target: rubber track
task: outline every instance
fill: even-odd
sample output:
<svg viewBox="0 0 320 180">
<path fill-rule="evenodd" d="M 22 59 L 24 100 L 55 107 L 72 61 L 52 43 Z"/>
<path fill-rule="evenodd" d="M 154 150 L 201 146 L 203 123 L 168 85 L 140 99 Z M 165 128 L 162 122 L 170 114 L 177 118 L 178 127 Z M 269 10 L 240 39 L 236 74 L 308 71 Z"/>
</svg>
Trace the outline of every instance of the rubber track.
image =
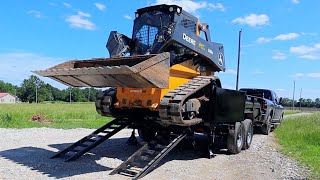
<svg viewBox="0 0 320 180">
<path fill-rule="evenodd" d="M 96 105 L 96 110 L 100 115 L 105 116 L 111 117 L 112 115 L 112 108 L 109 108 L 114 105 L 112 104 L 111 104 L 116 95 L 117 89 L 115 88 L 110 88 L 105 91 L 101 93 L 97 96 L 97 99 L 95 103 Z"/>
<path fill-rule="evenodd" d="M 198 123 L 202 121 L 201 119 L 197 118 L 192 119 L 191 121 L 189 120 L 183 120 L 182 113 L 183 111 L 182 106 L 186 99 L 209 84 L 217 78 L 213 76 L 197 76 L 188 82 L 168 92 L 162 99 L 160 103 L 159 110 L 159 114 L 161 119 L 163 123 L 167 124 L 188 125 L 193 125 Z"/>
</svg>

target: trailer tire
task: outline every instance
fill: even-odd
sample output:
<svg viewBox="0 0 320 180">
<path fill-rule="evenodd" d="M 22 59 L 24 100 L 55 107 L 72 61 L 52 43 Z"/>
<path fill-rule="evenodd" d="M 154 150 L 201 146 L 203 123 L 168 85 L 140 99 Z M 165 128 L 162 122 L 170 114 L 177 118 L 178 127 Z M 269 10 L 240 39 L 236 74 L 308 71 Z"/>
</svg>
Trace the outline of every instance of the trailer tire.
<svg viewBox="0 0 320 180">
<path fill-rule="evenodd" d="M 148 142 L 149 142 L 154 139 L 156 135 L 156 131 L 154 129 L 148 128 L 139 128 L 138 131 L 139 136 L 143 141 Z"/>
<path fill-rule="evenodd" d="M 241 122 L 236 122 L 233 130 L 229 130 L 228 136 L 227 139 L 227 147 L 229 152 L 233 154 L 237 154 L 240 153 L 244 143 L 244 128 Z"/>
<path fill-rule="evenodd" d="M 244 129 L 244 140 L 243 147 L 242 149 L 244 150 L 250 148 L 252 142 L 253 134 L 253 124 L 251 119 L 246 119 L 242 122 Z"/>
<path fill-rule="evenodd" d="M 266 123 L 261 126 L 261 130 L 264 135 L 268 135 L 271 131 L 271 116 L 270 114 L 266 122 Z"/>
</svg>

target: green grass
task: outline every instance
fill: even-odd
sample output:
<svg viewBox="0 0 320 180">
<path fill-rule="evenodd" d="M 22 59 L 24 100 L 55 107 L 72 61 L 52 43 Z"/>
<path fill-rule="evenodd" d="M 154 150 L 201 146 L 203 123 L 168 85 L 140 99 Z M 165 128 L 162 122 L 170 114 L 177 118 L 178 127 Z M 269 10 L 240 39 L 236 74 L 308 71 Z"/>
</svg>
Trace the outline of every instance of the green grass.
<svg viewBox="0 0 320 180">
<path fill-rule="evenodd" d="M 294 117 L 286 119 L 281 125 L 280 127 L 275 130 L 275 133 L 277 140 L 280 144 L 284 153 L 294 158 L 300 162 L 310 167 L 314 174 L 313 175 L 315 179 L 320 178 L 320 113 L 314 113 L 314 114 L 307 116 Z"/>
<path fill-rule="evenodd" d="M 70 104 L 64 103 L 52 103 L 50 104 L 0 104 L 0 128 L 26 128 L 39 127 L 62 128 L 97 128 L 101 126 L 112 119 L 103 117 L 96 112 L 94 103 L 74 103 Z M 35 122 L 31 120 L 33 115 L 38 114 L 45 117 L 49 122 Z"/>
<path fill-rule="evenodd" d="M 296 110 L 284 110 L 284 115 L 296 114 L 301 112 L 302 111 Z"/>
</svg>

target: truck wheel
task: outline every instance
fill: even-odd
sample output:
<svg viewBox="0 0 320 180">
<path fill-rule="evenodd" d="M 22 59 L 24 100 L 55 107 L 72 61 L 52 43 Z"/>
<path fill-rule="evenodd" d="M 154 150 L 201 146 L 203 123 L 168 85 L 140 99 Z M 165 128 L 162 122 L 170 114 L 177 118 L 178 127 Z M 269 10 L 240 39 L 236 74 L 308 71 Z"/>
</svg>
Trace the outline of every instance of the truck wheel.
<svg viewBox="0 0 320 180">
<path fill-rule="evenodd" d="M 243 149 L 247 149 L 251 146 L 253 135 L 253 125 L 252 120 L 248 119 L 245 119 L 242 123 L 242 124 L 244 128 L 244 141 L 242 150 Z"/>
<path fill-rule="evenodd" d="M 244 128 L 242 124 L 243 123 L 237 122 L 236 121 L 234 130 L 229 130 L 228 136 L 227 139 L 227 147 L 229 152 L 233 154 L 238 154 L 241 150 L 243 146 L 244 142 Z"/>
<path fill-rule="evenodd" d="M 154 139 L 156 135 L 156 131 L 150 128 L 139 128 L 138 131 L 139 137 L 144 141 L 148 142 Z"/>
<path fill-rule="evenodd" d="M 266 122 L 266 123 L 261 126 L 261 130 L 264 135 L 268 135 L 270 133 L 271 129 L 271 117 L 270 114 Z"/>
</svg>

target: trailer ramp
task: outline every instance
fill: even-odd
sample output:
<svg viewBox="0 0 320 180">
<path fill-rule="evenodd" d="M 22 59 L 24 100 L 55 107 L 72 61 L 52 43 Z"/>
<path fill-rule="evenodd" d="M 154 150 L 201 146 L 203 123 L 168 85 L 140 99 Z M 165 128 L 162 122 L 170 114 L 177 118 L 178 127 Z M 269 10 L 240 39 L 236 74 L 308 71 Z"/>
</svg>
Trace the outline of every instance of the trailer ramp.
<svg viewBox="0 0 320 180">
<path fill-rule="evenodd" d="M 162 159 L 177 145 L 178 145 L 180 141 L 186 137 L 187 133 L 187 131 L 185 131 L 180 134 L 167 145 L 163 145 L 159 140 L 163 139 L 162 138 L 158 136 L 155 140 L 148 143 L 143 146 L 131 156 L 124 162 L 110 173 L 110 175 L 119 174 L 127 176 L 132 177 L 132 179 L 138 179 L 143 177 L 153 169 L 160 161 Z"/>
<path fill-rule="evenodd" d="M 78 158 L 84 154 L 100 144 L 121 130 L 128 126 L 131 122 L 131 121 L 124 119 L 115 119 L 110 122 L 104 125 L 89 135 L 81 139 L 73 144 L 67 148 L 59 152 L 53 156 L 52 155 L 51 159 L 60 157 L 64 155 L 69 155 L 70 157 L 65 162 L 69 162 Z"/>
</svg>

